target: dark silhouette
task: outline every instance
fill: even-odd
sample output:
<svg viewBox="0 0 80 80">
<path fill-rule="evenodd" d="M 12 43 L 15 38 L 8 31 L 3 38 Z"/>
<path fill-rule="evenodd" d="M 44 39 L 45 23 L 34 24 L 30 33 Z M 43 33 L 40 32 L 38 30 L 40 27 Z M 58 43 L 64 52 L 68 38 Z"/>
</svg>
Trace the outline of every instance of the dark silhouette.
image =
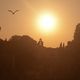
<svg viewBox="0 0 80 80">
<path fill-rule="evenodd" d="M 78 25 L 77 23 L 76 29 L 74 35 L 74 41 L 79 42 L 80 44 L 80 22 Z"/>
<path fill-rule="evenodd" d="M 43 42 L 41 38 L 40 37 L 38 44 L 40 47 L 43 47 Z"/>
<path fill-rule="evenodd" d="M 1 25 L 0 27 L 0 32 L 1 30 Z"/>
<path fill-rule="evenodd" d="M 0 39 L 0 80 L 80 80 L 80 25 L 79 23 L 76 27 L 74 34 L 74 39 L 72 41 L 68 41 L 67 46 L 64 45 L 64 43 L 60 43 L 60 47 L 58 48 L 50 48 L 44 47 L 42 39 L 39 39 L 39 42 L 36 41 L 30 37 L 26 35 L 20 36 L 16 35 L 12 36 L 9 40 L 5 39 L 6 40 Z"/>
<path fill-rule="evenodd" d="M 65 46 L 65 44 L 61 42 L 59 48 L 64 48 Z"/>
<path fill-rule="evenodd" d="M 11 11 L 13 10 L 7 10 L 10 12 L 14 15 L 15 13 L 19 11 L 20 10 Z"/>
</svg>

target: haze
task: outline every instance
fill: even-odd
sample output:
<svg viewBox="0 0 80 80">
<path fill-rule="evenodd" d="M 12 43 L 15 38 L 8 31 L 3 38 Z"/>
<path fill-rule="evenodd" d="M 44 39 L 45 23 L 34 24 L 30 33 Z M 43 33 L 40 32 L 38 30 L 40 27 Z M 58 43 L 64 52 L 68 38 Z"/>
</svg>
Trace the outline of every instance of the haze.
<svg viewBox="0 0 80 80">
<path fill-rule="evenodd" d="M 78 22 L 79 24 L 80 18 L 80 10 L 79 12 L 80 6 L 80 0 L 0 0 L 0 25 L 2 28 L 1 32 L 0 33 L 0 37 L 4 39 L 6 38 L 10 38 L 11 36 L 16 34 L 19 35 L 28 35 L 32 37 L 34 39 L 38 41 L 40 37 L 41 38 L 42 38 L 44 42 L 45 46 L 51 47 L 55 47 L 59 46 L 60 42 L 64 42 L 66 44 L 70 39 L 70 42 L 73 38 L 73 34 L 76 27 L 75 27 Z M 56 15 L 59 20 L 58 26 L 56 27 L 58 27 L 56 31 L 54 31 L 50 34 L 46 35 L 41 33 L 37 30 L 37 26 L 35 25 L 35 21 L 38 14 L 39 14 L 44 11 L 46 11 L 51 12 Z M 19 9 L 17 10 L 21 10 L 19 12 L 14 15 L 13 15 L 7 11 L 10 9 L 13 10 Z"/>
</svg>

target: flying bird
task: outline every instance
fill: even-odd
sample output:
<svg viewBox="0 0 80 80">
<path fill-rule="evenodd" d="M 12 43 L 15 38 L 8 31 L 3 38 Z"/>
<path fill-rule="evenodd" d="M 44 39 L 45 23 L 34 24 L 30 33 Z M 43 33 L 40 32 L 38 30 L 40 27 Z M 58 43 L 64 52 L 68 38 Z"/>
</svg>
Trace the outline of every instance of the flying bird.
<svg viewBox="0 0 80 80">
<path fill-rule="evenodd" d="M 15 13 L 19 11 L 20 10 L 11 11 L 13 10 L 7 10 L 10 12 L 14 15 Z"/>
</svg>

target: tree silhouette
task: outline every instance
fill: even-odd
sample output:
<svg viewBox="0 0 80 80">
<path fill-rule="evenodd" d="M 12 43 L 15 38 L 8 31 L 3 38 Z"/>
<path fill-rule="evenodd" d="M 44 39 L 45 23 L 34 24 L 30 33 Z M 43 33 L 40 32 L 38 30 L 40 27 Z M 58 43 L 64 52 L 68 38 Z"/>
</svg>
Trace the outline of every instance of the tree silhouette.
<svg viewBox="0 0 80 80">
<path fill-rule="evenodd" d="M 6 40 L 0 39 L 0 80 L 32 80 L 64 80 L 80 80 L 80 43 L 80 25 L 79 23 L 76 27 L 74 34 L 74 39 L 72 41 L 68 41 L 68 45 L 66 47 L 61 41 L 59 48 L 52 48 L 44 47 L 42 39 L 40 38 L 38 43 L 33 39 L 30 37 L 26 35 L 21 36 L 17 35 L 12 36 L 9 40 Z"/>
<path fill-rule="evenodd" d="M 80 22 L 78 25 L 77 23 L 76 29 L 74 35 L 74 41 L 79 42 L 80 40 Z"/>
<path fill-rule="evenodd" d="M 41 38 L 40 37 L 38 44 L 39 46 L 43 47 L 43 42 Z"/>
</svg>

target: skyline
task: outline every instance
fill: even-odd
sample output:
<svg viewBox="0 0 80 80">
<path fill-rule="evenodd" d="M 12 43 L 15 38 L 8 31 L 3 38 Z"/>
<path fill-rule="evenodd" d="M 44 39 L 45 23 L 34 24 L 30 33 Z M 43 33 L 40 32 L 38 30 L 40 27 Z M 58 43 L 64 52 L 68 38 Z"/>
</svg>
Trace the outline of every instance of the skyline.
<svg viewBox="0 0 80 80">
<path fill-rule="evenodd" d="M 60 0 L 62 1 L 56 0 L 38 0 L 40 1 L 34 0 L 15 0 L 13 1 L 9 0 L 5 1 L 7 0 L 4 0 L 0 1 L 0 6 L 1 4 L 0 11 L 0 25 L 2 28 L 2 30 L 0 32 L 0 37 L 3 38 L 9 38 L 13 35 L 28 35 L 32 37 L 34 39 L 38 41 L 40 37 L 41 38 L 42 38 L 45 44 L 45 46 L 54 47 L 55 47 L 59 46 L 60 42 L 64 42 L 66 43 L 67 41 L 71 41 L 73 38 L 74 31 L 76 27 L 77 23 L 78 24 L 80 20 L 80 14 L 79 16 L 80 12 L 79 10 L 80 4 L 79 6 L 80 1 L 78 0 L 69 0 L 71 1 L 67 0 L 68 1 L 64 0 Z M 40 12 L 44 12 L 42 11 L 48 11 L 53 13 L 51 14 L 55 14 L 59 20 L 58 27 L 58 29 L 57 30 L 52 32 L 51 34 L 47 35 L 41 34 L 40 31 L 38 31 L 36 27 L 34 22 L 36 19 L 36 18 Z M 11 15 L 8 11 L 9 9 L 14 10 L 16 9 L 21 10 L 19 12 L 14 15 Z"/>
</svg>

